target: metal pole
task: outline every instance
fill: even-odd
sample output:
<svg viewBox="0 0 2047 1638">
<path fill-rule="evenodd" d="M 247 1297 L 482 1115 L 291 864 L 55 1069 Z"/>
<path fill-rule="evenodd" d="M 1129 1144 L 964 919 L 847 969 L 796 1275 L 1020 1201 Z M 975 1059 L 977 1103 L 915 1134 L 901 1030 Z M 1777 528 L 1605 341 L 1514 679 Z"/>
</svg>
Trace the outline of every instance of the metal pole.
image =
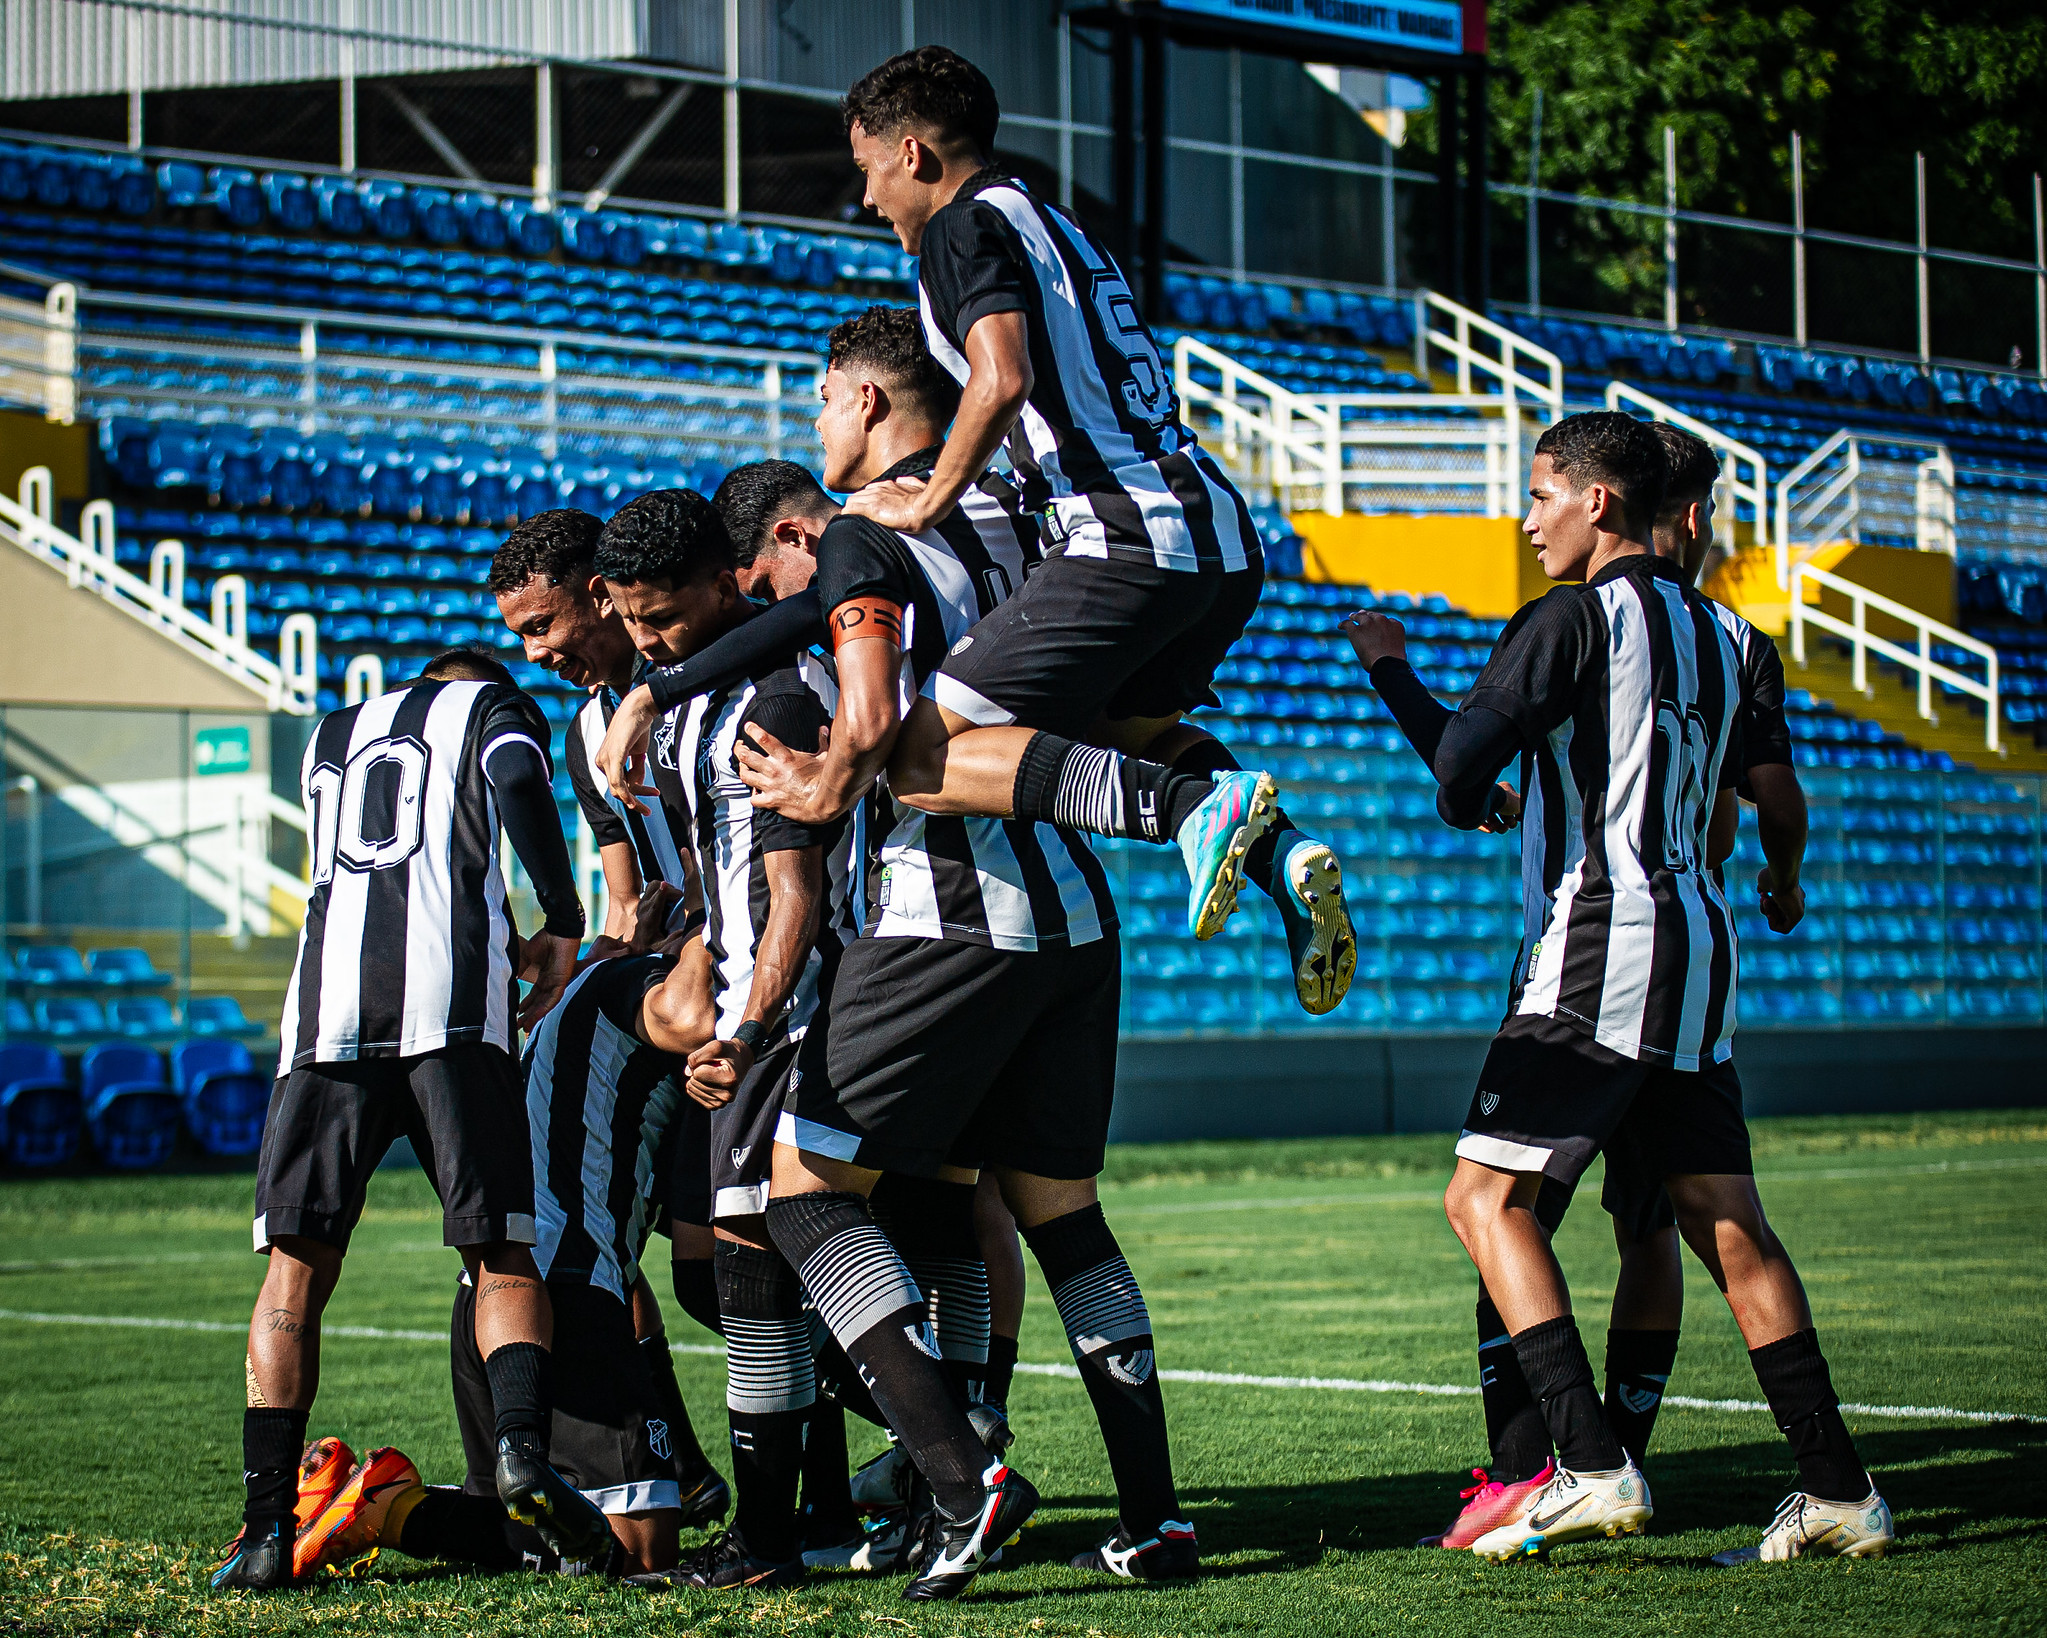
<svg viewBox="0 0 2047 1638">
<path fill-rule="evenodd" d="M 2033 175 L 2033 202 L 2035 222 L 2036 304 L 2036 371 L 2042 381 L 2047 381 L 2047 213 L 2043 213 L 2042 177 L 2038 172 Z"/>
<path fill-rule="evenodd" d="M 1791 138 L 1793 229 L 1794 336 L 1798 346 L 1803 349 L 1808 343 L 1808 325 L 1804 204 L 1801 135 L 1794 131 Z"/>
<path fill-rule="evenodd" d="M 1168 147 L 1167 124 L 1167 41 L 1161 23 L 1147 18 L 1143 26 L 1142 131 L 1144 162 L 1144 216 L 1141 246 L 1142 276 L 1141 311 L 1155 316 L 1162 311 L 1165 246 L 1167 237 Z"/>
<path fill-rule="evenodd" d="M 1462 237 L 1463 214 L 1458 156 L 1461 135 L 1460 112 L 1461 74 L 1447 71 L 1440 76 L 1438 96 L 1438 248 L 1435 286 L 1461 301 L 1467 294 L 1463 286 Z"/>
<path fill-rule="evenodd" d="M 345 173 L 353 173 L 357 167 L 357 122 L 356 43 L 352 32 L 343 32 L 339 44 L 340 144 L 339 167 Z M 341 23 L 344 31 L 352 31 L 357 25 L 356 0 L 342 0 Z"/>
<path fill-rule="evenodd" d="M 1071 21 L 1069 15 L 1062 10 L 1059 21 L 1058 104 L 1059 131 L 1058 137 L 1059 203 L 1062 209 L 1072 210 L 1074 194 L 1074 149 Z"/>
<path fill-rule="evenodd" d="M 127 94 L 127 147 L 131 150 L 142 149 L 144 138 L 143 67 L 142 15 L 139 11 L 132 10 L 127 13 L 125 48 L 128 87 Z"/>
<path fill-rule="evenodd" d="M 1229 90 L 1231 248 L 1233 275 L 1240 280 L 1245 274 L 1245 198 L 1244 187 L 1242 58 L 1240 50 L 1232 48 L 1228 54 Z"/>
<path fill-rule="evenodd" d="M 901 0 L 900 11 L 901 50 L 906 52 L 915 49 L 917 42 L 916 13 L 915 0 Z"/>
<path fill-rule="evenodd" d="M 1541 314 L 1541 286 L 1537 189 L 1540 185 L 1540 160 L 1544 93 L 1540 86 L 1533 91 L 1528 177 L 1529 190 L 1526 221 L 1526 256 L 1528 299 L 1532 314 L 1538 318 Z"/>
<path fill-rule="evenodd" d="M 1664 321 L 1666 330 L 1674 332 L 1678 327 L 1678 290 L 1677 183 L 1676 141 L 1674 127 L 1665 125 L 1664 131 L 1665 205 L 1664 260 Z"/>
<path fill-rule="evenodd" d="M 1929 363 L 1931 357 L 1930 334 L 1930 300 L 1926 179 L 1924 152 L 1915 154 L 1915 167 L 1917 210 L 1917 279 L 1919 356 L 1922 363 Z"/>
<path fill-rule="evenodd" d="M 1394 149 L 1390 142 L 1382 141 L 1383 167 L 1380 174 L 1380 205 L 1382 250 L 1381 261 L 1382 283 L 1389 295 L 1397 290 L 1398 262 L 1397 252 Z"/>
<path fill-rule="evenodd" d="M 533 189 L 533 202 L 536 209 L 546 211 L 552 210 L 555 184 L 555 127 L 552 64 L 543 61 L 535 70 L 535 155 Z"/>
<path fill-rule="evenodd" d="M 737 219 L 741 208 L 740 97 L 738 85 L 740 49 L 740 0 L 725 0 L 724 11 L 723 170 L 723 210 L 728 218 Z"/>
<path fill-rule="evenodd" d="M 43 862 L 41 788 L 34 776 L 26 776 L 23 781 L 25 812 L 26 874 L 24 900 L 24 916 L 29 924 L 39 927 L 43 925 Z"/>
</svg>

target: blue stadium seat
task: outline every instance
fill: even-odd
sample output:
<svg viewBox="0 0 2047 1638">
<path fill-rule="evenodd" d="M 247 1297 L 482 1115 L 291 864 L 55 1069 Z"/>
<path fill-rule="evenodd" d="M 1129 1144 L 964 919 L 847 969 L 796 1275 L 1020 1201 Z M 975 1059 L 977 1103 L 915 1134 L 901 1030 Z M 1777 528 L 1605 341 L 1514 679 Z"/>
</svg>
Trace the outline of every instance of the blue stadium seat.
<svg viewBox="0 0 2047 1638">
<path fill-rule="evenodd" d="M 0 1044 L 0 1150 L 14 1166 L 43 1167 L 65 1164 L 77 1153 L 83 1121 L 79 1093 L 64 1078 L 62 1061 L 52 1048 L 21 1043 Z"/>
<path fill-rule="evenodd" d="M 69 945 L 23 947 L 17 953 L 17 970 L 21 982 L 43 989 L 93 984 L 94 980 L 79 952 Z"/>
<path fill-rule="evenodd" d="M 185 1028 L 191 1036 L 260 1036 L 263 1032 L 262 1025 L 247 1020 L 237 999 L 232 996 L 193 996 L 185 1005 Z"/>
<path fill-rule="evenodd" d="M 260 1151 L 273 1083 L 266 1077 L 250 1072 L 214 1072 L 201 1076 L 194 1090 L 182 1103 L 186 1123 L 202 1151 L 211 1156 L 246 1156 Z"/>
<path fill-rule="evenodd" d="M 247 1047 L 239 1040 L 223 1037 L 184 1040 L 170 1054 L 171 1084 L 180 1094 L 189 1096 L 203 1076 L 215 1074 L 244 1074 L 253 1072 L 254 1066 Z"/>
<path fill-rule="evenodd" d="M 108 1007 L 110 1025 L 115 1032 L 123 1036 L 141 1039 L 164 1037 L 174 1033 L 177 1026 L 169 1000 L 161 996 L 138 996 L 115 999 Z"/>
</svg>

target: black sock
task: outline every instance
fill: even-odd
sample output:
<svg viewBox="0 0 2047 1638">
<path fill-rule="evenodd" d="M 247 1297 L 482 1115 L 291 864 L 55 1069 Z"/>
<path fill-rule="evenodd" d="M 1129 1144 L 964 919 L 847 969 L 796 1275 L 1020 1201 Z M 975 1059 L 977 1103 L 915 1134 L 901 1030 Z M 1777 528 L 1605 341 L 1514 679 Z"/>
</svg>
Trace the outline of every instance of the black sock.
<svg viewBox="0 0 2047 1638">
<path fill-rule="evenodd" d="M 1013 794 L 1013 813 L 1019 820 L 1046 821 L 1097 834 L 1160 843 L 1172 843 L 1185 819 L 1211 791 L 1213 781 L 1205 774 L 1181 774 L 1168 767 L 1040 732 L 1028 742 L 1019 763 Z"/>
<path fill-rule="evenodd" d="M 813 1328 L 813 1348 L 820 1400 L 828 1400 L 847 1413 L 858 1417 L 887 1431 L 889 1424 L 874 1401 L 872 1393 L 844 1351 L 819 1320 Z"/>
<path fill-rule="evenodd" d="M 1098 1420 L 1117 1486 L 1121 1522 L 1133 1541 L 1147 1540 L 1163 1522 L 1179 1516 L 1152 1334 L 1143 1298 L 1100 1207 L 1098 1203 L 1022 1231 L 1049 1284 Z"/>
<path fill-rule="evenodd" d="M 1560 1463 L 1573 1472 L 1609 1472 L 1623 1467 L 1628 1457 L 1606 1421 L 1596 1390 L 1588 1358 L 1573 1318 L 1567 1315 L 1515 1333 L 1511 1342 L 1531 1391 L 1539 1403 Z"/>
<path fill-rule="evenodd" d="M 655 1402 L 662 1412 L 666 1440 L 670 1448 L 678 1479 L 686 1492 L 699 1484 L 710 1465 L 697 1439 L 679 1385 L 664 1330 L 640 1339 L 638 1344 L 652 1380 Z M 650 1424 L 650 1437 L 656 1432 Z"/>
<path fill-rule="evenodd" d="M 245 1409 L 243 1434 L 246 1499 L 243 1522 L 253 1528 L 293 1518 L 296 1503 L 298 1470 L 306 1439 L 309 1416 L 308 1409 L 252 1407 Z"/>
<path fill-rule="evenodd" d="M 949 1391 L 961 1408 L 980 1402 L 985 1389 L 991 1319 L 987 1269 L 979 1251 L 974 1219 L 975 1185 L 887 1173 L 879 1180 L 869 1201 L 877 1221 L 901 1255 L 912 1278 L 927 1299 Z"/>
<path fill-rule="evenodd" d="M 1678 1330 L 1609 1329 L 1607 1343 L 1604 1404 L 1608 1420 L 1628 1455 L 1639 1465 L 1643 1459 L 1675 1359 L 1679 1338 Z"/>
<path fill-rule="evenodd" d="M 684 1312 L 701 1325 L 715 1334 L 723 1335 L 718 1302 L 717 1286 L 711 1258 L 677 1258 L 671 1263 L 674 1293 Z"/>
<path fill-rule="evenodd" d="M 796 1273 L 776 1251 L 719 1240 L 714 1259 L 727 1341 L 727 1397 L 736 1490 L 734 1528 L 754 1557 L 785 1564 L 800 1552 L 796 1504 L 803 1463 L 804 1433 L 816 1395 L 809 1332 Z"/>
<path fill-rule="evenodd" d="M 766 1217 L 778 1249 L 799 1272 L 805 1292 L 827 1323 L 948 1514 L 962 1518 L 979 1505 L 985 1493 L 981 1480 L 989 1457 L 962 1411 L 953 1403 L 940 1372 L 924 1299 L 892 1245 L 877 1226 L 865 1197 L 846 1192 L 822 1192 L 771 1199 Z"/>
<path fill-rule="evenodd" d="M 1243 863 L 1244 873 L 1271 897 L 1279 897 L 1272 879 L 1278 842 L 1285 833 L 1294 828 L 1283 809 L 1277 811 L 1270 826 L 1247 850 Z M 1221 741 L 1211 737 L 1195 741 L 1172 762 L 1171 771 L 1177 775 L 1198 776 L 1206 780 L 1215 772 L 1240 770 L 1242 765 Z"/>
<path fill-rule="evenodd" d="M 1480 1381 L 1491 1460 L 1490 1477 L 1505 1483 L 1516 1483 L 1534 1476 L 1552 1459 L 1550 1432 L 1524 1374 L 1507 1329 L 1490 1297 L 1482 1293 L 1476 1308 Z"/>
<path fill-rule="evenodd" d="M 987 1374 L 983 1397 L 985 1403 L 1005 1412 L 1017 1362 L 1018 1348 L 1017 1338 L 990 1333 Z"/>
<path fill-rule="evenodd" d="M 448 1560 L 472 1563 L 491 1570 L 506 1570 L 516 1565 L 520 1557 L 507 1540 L 505 1510 L 496 1499 L 445 1487 L 431 1487 L 405 1518 L 396 1546 L 409 1556 L 425 1560 Z"/>
<path fill-rule="evenodd" d="M 549 1455 L 552 1407 L 550 1351 L 533 1342 L 516 1342 L 498 1347 L 484 1362 L 496 1416 L 495 1435 L 499 1449 L 508 1447 L 544 1461 Z"/>
<path fill-rule="evenodd" d="M 1791 1446 L 1803 1490 L 1824 1500 L 1855 1503 L 1867 1496 L 1873 1487 L 1841 1416 L 1826 1362 L 1818 1345 L 1815 1330 L 1809 1328 L 1750 1352 L 1750 1359 L 1773 1416 Z"/>
<path fill-rule="evenodd" d="M 851 1539 L 859 1523 L 850 1497 L 849 1460 L 844 1411 L 836 1404 L 820 1400 L 812 1406 L 803 1452 L 800 1520 L 802 1541 L 807 1548 L 834 1545 Z"/>
</svg>

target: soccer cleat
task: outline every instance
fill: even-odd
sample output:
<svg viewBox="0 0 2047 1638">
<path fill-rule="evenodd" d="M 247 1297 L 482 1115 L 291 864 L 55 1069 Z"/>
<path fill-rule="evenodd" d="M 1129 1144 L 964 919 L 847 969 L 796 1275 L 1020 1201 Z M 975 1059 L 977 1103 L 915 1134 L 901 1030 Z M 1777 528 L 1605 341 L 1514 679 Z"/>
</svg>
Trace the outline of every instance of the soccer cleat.
<svg viewBox="0 0 2047 1638">
<path fill-rule="evenodd" d="M 683 1495 L 680 1502 L 681 1514 L 680 1527 L 702 1529 L 724 1518 L 731 1507 L 731 1490 L 726 1481 L 714 1470 L 707 1468 L 703 1477 L 694 1488 Z"/>
<path fill-rule="evenodd" d="M 607 1556 L 612 1538 L 605 1515 L 545 1461 L 500 1442 L 494 1475 L 499 1499 L 513 1518 L 537 1531 L 548 1548 L 566 1562 L 587 1562 Z"/>
<path fill-rule="evenodd" d="M 1038 1505 L 1039 1494 L 1029 1481 L 996 1460 L 983 1474 L 984 1493 L 978 1506 L 964 1518 L 954 1518 L 940 1506 L 935 1512 L 936 1531 L 931 1553 L 903 1591 L 902 1598 L 912 1601 L 949 1600 L 963 1595 L 996 1553 L 1019 1533 Z"/>
<path fill-rule="evenodd" d="M 1478 1538 L 1523 1510 L 1525 1503 L 1548 1483 L 1554 1472 L 1553 1461 L 1531 1478 L 1511 1484 L 1492 1479 L 1485 1469 L 1472 1469 L 1475 1485 L 1460 1492 L 1464 1507 L 1443 1533 L 1419 1539 L 1417 1546 L 1462 1550 L 1470 1547 Z"/>
<path fill-rule="evenodd" d="M 1104 1572 L 1127 1580 L 1162 1580 L 1191 1578 L 1199 1573 L 1199 1552 L 1192 1524 L 1170 1519 L 1161 1523 L 1155 1536 L 1132 1544 L 1121 1525 L 1099 1546 L 1070 1560 L 1073 1569 Z"/>
<path fill-rule="evenodd" d="M 1346 995 L 1355 972 L 1358 945 L 1343 892 L 1342 869 L 1333 851 L 1325 844 L 1295 833 L 1296 839 L 1277 863 L 1280 891 L 1274 896 L 1288 941 L 1297 998 L 1307 1014 L 1319 1016 L 1332 1011 Z"/>
<path fill-rule="evenodd" d="M 1182 823 L 1176 836 L 1190 877 L 1189 927 L 1196 940 L 1212 939 L 1235 910 L 1246 852 L 1270 827 L 1278 813 L 1276 788 L 1268 773 L 1228 769 L 1213 775 L 1213 789 Z"/>
<path fill-rule="evenodd" d="M 221 1591 L 237 1589 L 268 1590 L 291 1586 L 294 1579 L 292 1525 L 289 1519 L 277 1519 L 253 1533 L 247 1527 L 230 1545 L 222 1562 L 216 1566 L 210 1577 L 210 1590 Z"/>
<path fill-rule="evenodd" d="M 1610 1473 L 1576 1473 L 1556 1464 L 1547 1483 L 1527 1498 L 1525 1507 L 1473 1541 L 1471 1549 L 1478 1556 L 1498 1562 L 1545 1553 L 1556 1545 L 1597 1536 L 1611 1537 L 1639 1533 L 1653 1513 L 1648 1487 L 1638 1468 L 1632 1462 Z"/>
<path fill-rule="evenodd" d="M 891 1444 L 889 1448 L 856 1469 L 848 1483 L 852 1501 L 858 1511 L 871 1514 L 896 1511 L 908 1505 L 910 1488 L 915 1476 L 915 1469 L 906 1450 L 898 1444 Z"/>
<path fill-rule="evenodd" d="M 295 1526 L 301 1530 L 321 1513 L 349 1477 L 356 1464 L 356 1456 L 339 1437 L 328 1436 L 309 1443 L 302 1454 L 295 1507 Z"/>
<path fill-rule="evenodd" d="M 888 1572 L 895 1568 L 905 1539 L 905 1524 L 900 1520 L 882 1522 L 871 1530 L 857 1528 L 843 1541 L 805 1547 L 801 1557 L 807 1570 L 840 1569 L 858 1572 Z"/>
<path fill-rule="evenodd" d="M 626 1577 L 626 1583 L 651 1591 L 688 1590 L 738 1591 L 747 1589 L 776 1590 L 802 1585 L 808 1574 L 802 1556 L 783 1563 L 754 1557 L 748 1552 L 742 1537 L 735 1530 L 721 1533 L 699 1551 L 670 1570 Z"/>
<path fill-rule="evenodd" d="M 1724 1567 L 1759 1561 L 1782 1562 L 1805 1556 L 1845 1556 L 1853 1558 L 1881 1558 L 1895 1542 L 1894 1521 L 1884 1500 L 1873 1488 L 1867 1498 L 1855 1503 L 1828 1501 L 1808 1493 L 1795 1492 L 1783 1499 L 1759 1546 L 1725 1551 L 1713 1556 L 1713 1563 Z"/>
<path fill-rule="evenodd" d="M 298 1532 L 294 1553 L 294 1573 L 302 1579 L 325 1565 L 343 1565 L 380 1546 L 385 1523 L 396 1505 L 400 1522 L 426 1490 L 415 1465 L 400 1451 L 390 1446 L 371 1451 L 354 1469 L 326 1507 Z"/>
<path fill-rule="evenodd" d="M 969 1421 L 990 1456 L 1002 1457 L 1015 1441 L 1015 1434 L 1011 1428 L 1004 1408 L 984 1403 L 976 1403 L 968 1407 L 966 1413 Z"/>
</svg>

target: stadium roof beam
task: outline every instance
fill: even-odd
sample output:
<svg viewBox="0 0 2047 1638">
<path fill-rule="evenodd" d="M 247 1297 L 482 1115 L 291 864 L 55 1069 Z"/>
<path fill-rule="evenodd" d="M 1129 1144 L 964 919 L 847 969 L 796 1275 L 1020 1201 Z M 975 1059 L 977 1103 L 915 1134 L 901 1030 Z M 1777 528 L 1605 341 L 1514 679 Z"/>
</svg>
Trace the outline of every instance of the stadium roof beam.
<svg viewBox="0 0 2047 1638">
<path fill-rule="evenodd" d="M 474 183 L 482 183 L 485 179 L 420 107 L 394 85 L 381 83 L 378 88 L 417 132 L 458 177 Z"/>
<path fill-rule="evenodd" d="M 630 173 L 652 144 L 689 99 L 696 87 L 694 82 L 685 82 L 674 87 L 639 129 L 592 190 L 583 197 L 583 209 L 591 211 L 599 209 Z"/>
</svg>

